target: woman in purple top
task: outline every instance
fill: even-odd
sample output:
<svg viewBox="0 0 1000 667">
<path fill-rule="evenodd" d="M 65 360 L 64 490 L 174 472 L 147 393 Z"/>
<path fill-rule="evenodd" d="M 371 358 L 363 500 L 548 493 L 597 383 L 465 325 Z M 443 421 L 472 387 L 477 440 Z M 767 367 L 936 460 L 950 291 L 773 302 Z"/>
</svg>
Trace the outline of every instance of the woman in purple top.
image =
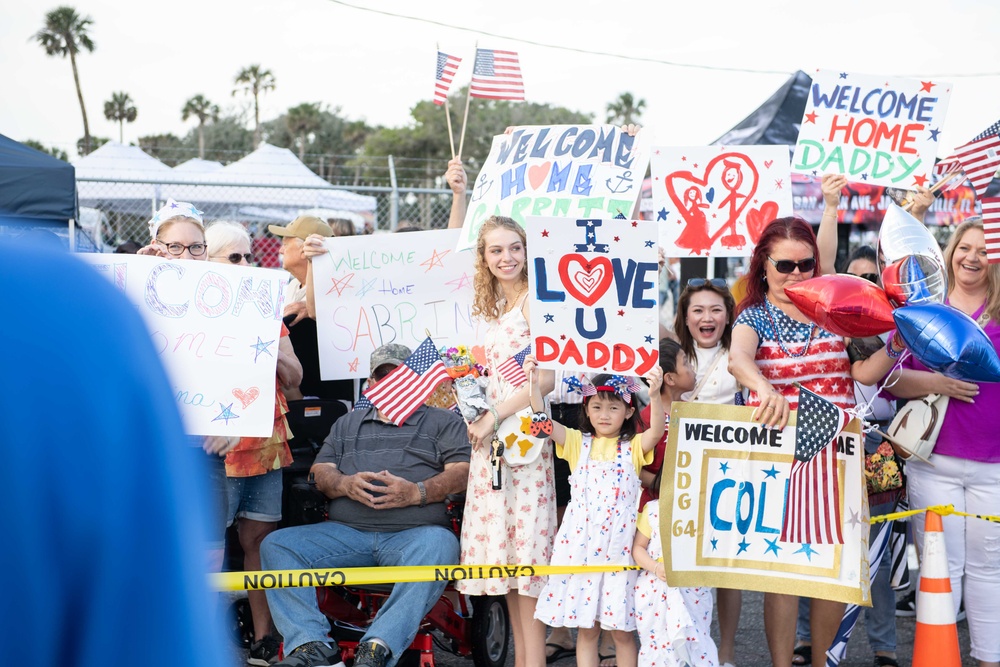
<svg viewBox="0 0 1000 667">
<path fill-rule="evenodd" d="M 916 360 L 907 359 L 901 378 L 890 390 L 899 398 L 916 398 L 932 393 L 946 394 L 952 397 L 929 465 L 912 457 L 907 463 L 908 487 L 911 506 L 915 508 L 951 503 L 960 511 L 976 514 L 996 515 L 1000 506 L 1000 383 L 975 384 L 952 379 L 930 371 Z M 963 575 L 965 579 L 964 595 L 971 640 L 971 655 L 979 661 L 980 667 L 1000 666 L 1000 525 L 983 520 L 950 515 L 944 518 L 944 533 L 956 614 L 963 596 Z M 977 218 L 961 224 L 953 234 L 944 254 L 947 269 L 949 292 L 946 302 L 977 320 L 995 346 L 1000 346 L 1000 264 L 988 264 L 982 221 Z M 913 526 L 919 549 L 923 543 L 923 521 L 916 521 Z"/>
</svg>

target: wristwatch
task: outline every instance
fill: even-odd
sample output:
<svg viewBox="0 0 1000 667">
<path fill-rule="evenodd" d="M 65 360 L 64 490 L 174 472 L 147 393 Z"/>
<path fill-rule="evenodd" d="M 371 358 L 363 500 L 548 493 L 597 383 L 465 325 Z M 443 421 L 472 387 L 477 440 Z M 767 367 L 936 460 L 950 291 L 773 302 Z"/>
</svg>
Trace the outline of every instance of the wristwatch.
<svg viewBox="0 0 1000 667">
<path fill-rule="evenodd" d="M 419 492 L 420 498 L 419 507 L 425 507 L 427 503 L 427 498 L 426 489 L 424 484 L 421 480 L 421 482 L 417 482 L 417 487 Z"/>
</svg>

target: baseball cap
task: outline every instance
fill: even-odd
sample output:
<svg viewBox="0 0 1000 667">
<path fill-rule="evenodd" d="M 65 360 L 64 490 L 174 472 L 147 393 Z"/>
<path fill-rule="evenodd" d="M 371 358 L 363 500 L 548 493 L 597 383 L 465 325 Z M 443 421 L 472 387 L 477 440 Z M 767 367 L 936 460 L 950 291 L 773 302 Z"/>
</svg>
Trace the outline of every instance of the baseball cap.
<svg viewBox="0 0 1000 667">
<path fill-rule="evenodd" d="M 402 365 L 413 352 L 407 347 L 400 344 L 386 344 L 374 350 L 370 358 L 370 367 L 372 371 L 383 365 L 388 364 Z"/>
<path fill-rule="evenodd" d="M 313 216 L 300 216 L 285 226 L 277 225 L 269 225 L 268 229 L 272 234 L 283 237 L 294 237 L 304 240 L 311 234 L 318 234 L 325 237 L 329 237 L 333 235 L 332 229 L 325 221 Z"/>
</svg>

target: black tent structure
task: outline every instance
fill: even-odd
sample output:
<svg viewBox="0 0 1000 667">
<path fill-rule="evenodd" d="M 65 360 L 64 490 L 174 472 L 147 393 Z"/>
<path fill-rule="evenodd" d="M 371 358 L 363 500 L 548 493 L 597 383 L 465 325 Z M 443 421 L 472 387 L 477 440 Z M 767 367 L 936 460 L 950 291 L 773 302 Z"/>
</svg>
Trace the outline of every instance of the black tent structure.
<svg viewBox="0 0 1000 667">
<path fill-rule="evenodd" d="M 797 141 L 801 121 L 806 107 L 808 94 L 812 82 L 811 77 L 799 70 L 794 74 L 769 98 L 757 109 L 735 126 L 713 142 L 712 145 L 787 145 L 793 148 Z"/>
</svg>

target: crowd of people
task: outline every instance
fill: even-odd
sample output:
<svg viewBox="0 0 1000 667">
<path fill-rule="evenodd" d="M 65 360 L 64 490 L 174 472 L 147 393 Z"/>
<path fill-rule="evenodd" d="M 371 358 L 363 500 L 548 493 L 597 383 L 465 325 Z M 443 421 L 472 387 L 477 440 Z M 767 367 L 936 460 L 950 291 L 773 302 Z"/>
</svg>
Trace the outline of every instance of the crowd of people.
<svg viewBox="0 0 1000 667">
<path fill-rule="evenodd" d="M 679 666 L 734 667 L 742 593 L 738 590 L 672 586 L 664 569 L 658 498 L 672 404 L 677 401 L 754 406 L 754 420 L 781 430 L 795 409 L 799 385 L 813 390 L 843 409 L 872 406 L 868 420 L 883 427 L 892 418 L 895 400 L 941 393 L 952 397 L 931 461 L 906 461 L 906 487 L 869 490 L 873 515 L 891 512 L 906 493 L 913 507 L 950 503 L 969 513 L 995 514 L 1000 485 L 1000 449 L 993 434 L 1000 428 L 1000 387 L 952 380 L 910 359 L 897 368 L 903 350 L 897 337 L 848 340 L 813 323 L 787 296 L 784 288 L 835 270 L 837 202 L 847 179 L 832 174 L 822 178 L 826 210 L 817 235 L 805 221 L 791 216 L 770 221 L 752 252 L 739 303 L 724 278 L 692 278 L 682 286 L 672 324 L 659 344 L 659 363 L 644 379 L 540 371 L 530 354 L 523 363 L 527 382 L 516 386 L 496 368 L 531 343 L 527 247 L 524 229 L 511 219 L 496 215 L 483 222 L 476 244 L 473 313 L 485 322 L 486 411 L 469 424 L 450 410 L 423 405 L 398 426 L 374 405 L 363 406 L 336 421 L 310 471 L 328 502 L 326 522 L 276 530 L 282 518 L 282 468 L 292 463 L 287 401 L 314 396 L 353 400 L 353 384 L 322 382 L 318 369 L 312 260 L 343 227 L 307 215 L 269 229 L 280 240 L 283 268 L 290 274 L 278 350 L 273 434 L 266 438 L 190 437 L 188 449 L 202 460 L 214 526 L 208 546 L 210 570 L 221 568 L 224 527 L 236 523 L 246 570 L 442 564 L 640 565 L 642 571 L 462 580 L 456 586 L 463 595 L 505 595 L 510 618 L 516 667 L 539 667 L 573 654 L 581 667 Z M 974 657 L 981 667 L 1000 666 L 1000 662 L 1000 525 L 951 515 L 944 520 L 955 609 L 964 598 Z M 343 667 L 340 651 L 309 587 L 249 592 L 255 638 L 247 662 L 260 667 Z M 774 665 L 824 664 L 845 610 L 844 603 L 768 593 L 764 603 L 766 641 Z M 240 224 L 216 222 L 206 226 L 196 207 L 172 201 L 150 220 L 150 240 L 137 254 L 244 265 L 252 261 L 252 239 Z M 995 346 L 1000 342 L 1000 265 L 988 265 L 981 221 L 958 226 L 945 250 L 950 304 L 978 321 Z M 358 667 L 393 667 L 413 640 L 422 619 L 442 594 L 444 583 L 398 583 L 361 639 L 353 660 Z M 875 667 L 898 665 L 888 564 L 873 566 L 872 607 L 867 623 Z M 530 464 L 511 464 L 497 452 L 496 435 L 503 421 L 526 410 L 548 425 L 551 442 Z M 412 354 L 408 348 L 391 343 L 372 352 L 367 388 L 373 388 Z M 450 227 L 462 225 L 467 177 L 459 160 L 453 160 L 445 177 L 455 194 Z M 857 248 L 846 272 L 879 281 L 873 249 Z M 456 492 L 466 494 L 461 535 L 454 534 L 445 511 L 445 499 Z M 929 205 L 932 195 L 920 188 L 912 211 L 918 218 Z M 880 449 L 883 440 L 873 430 L 866 435 L 866 453 Z M 919 521 L 912 522 L 918 551 L 923 540 Z M 711 632 L 713 610 L 718 616 L 717 642 Z"/>
</svg>

